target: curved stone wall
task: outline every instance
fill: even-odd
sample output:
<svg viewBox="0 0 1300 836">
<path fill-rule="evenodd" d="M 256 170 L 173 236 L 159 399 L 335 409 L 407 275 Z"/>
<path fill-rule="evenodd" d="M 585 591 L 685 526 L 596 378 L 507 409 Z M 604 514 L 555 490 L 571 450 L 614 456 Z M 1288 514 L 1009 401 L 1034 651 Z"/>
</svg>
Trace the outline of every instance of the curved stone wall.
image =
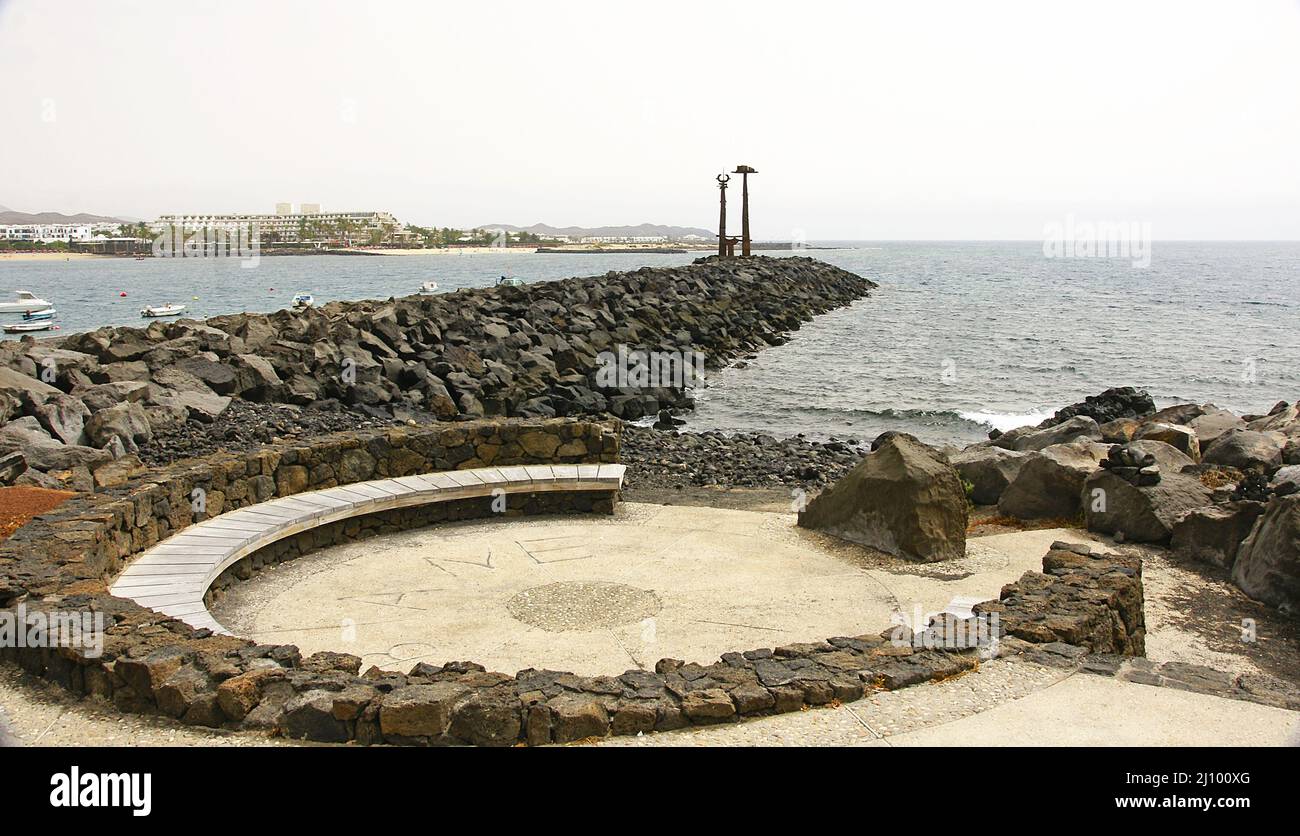
<svg viewBox="0 0 1300 836">
<path fill-rule="evenodd" d="M 191 627 L 106 593 L 105 582 L 135 554 L 194 521 L 196 488 L 206 515 L 297 492 L 383 476 L 398 476 L 481 464 L 615 461 L 619 444 L 618 426 L 588 422 L 506 421 L 335 435 L 304 445 L 280 445 L 246 456 L 223 455 L 141 476 L 108 493 L 79 497 L 25 526 L 0 547 L 0 607 L 32 619 L 51 611 L 101 613 L 107 622 L 100 654 L 81 647 L 5 646 L 0 655 L 79 694 L 99 697 L 126 711 L 159 712 L 199 726 L 265 730 L 318 741 L 408 745 L 553 743 L 722 722 L 860 698 L 870 688 L 896 688 L 959 674 L 978 665 L 978 649 L 922 640 L 897 630 L 729 654 L 709 666 L 664 658 L 654 668 L 595 678 L 530 668 L 510 677 L 464 661 L 417 665 L 405 675 L 373 668 L 363 673 L 359 657 L 327 651 L 303 658 L 296 647 L 264 645 Z M 1084 652 L 1142 653 L 1141 564 L 1129 559 L 1057 549 L 1045 559 L 1046 574 L 1030 573 L 982 608 L 1001 617 L 1004 650 L 1037 643 Z M 380 531 L 489 514 L 489 501 L 479 499 L 392 512 L 329 526 L 250 557 L 275 562 L 369 529 Z M 613 509 L 598 498 L 535 494 L 517 510 L 541 512 Z M 238 567 L 216 589 L 240 575 Z"/>
</svg>

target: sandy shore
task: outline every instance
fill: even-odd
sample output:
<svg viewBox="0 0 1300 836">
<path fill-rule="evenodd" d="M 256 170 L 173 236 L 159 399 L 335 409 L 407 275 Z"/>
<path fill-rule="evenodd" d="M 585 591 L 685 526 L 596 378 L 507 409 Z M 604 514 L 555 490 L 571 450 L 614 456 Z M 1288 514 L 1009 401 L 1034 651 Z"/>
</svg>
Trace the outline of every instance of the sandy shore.
<svg viewBox="0 0 1300 836">
<path fill-rule="evenodd" d="M 92 253 L 25 252 L 2 252 L 0 256 L 0 262 L 24 262 L 33 261 L 37 262 L 56 261 L 76 261 L 102 259 L 119 257 Z"/>
<path fill-rule="evenodd" d="M 425 255 L 446 255 L 487 254 L 536 254 L 536 247 L 512 247 L 508 248 L 490 247 L 464 247 L 460 248 L 450 248 L 374 249 L 353 248 L 347 249 L 336 249 L 332 252 L 351 252 L 372 255 L 416 256 Z"/>
</svg>

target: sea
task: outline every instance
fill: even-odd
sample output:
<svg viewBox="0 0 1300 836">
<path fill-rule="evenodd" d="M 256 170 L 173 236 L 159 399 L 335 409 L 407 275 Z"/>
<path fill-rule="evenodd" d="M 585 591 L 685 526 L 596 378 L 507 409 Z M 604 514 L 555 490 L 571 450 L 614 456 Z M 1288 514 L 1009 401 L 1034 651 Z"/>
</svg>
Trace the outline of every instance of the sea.
<svg viewBox="0 0 1300 836">
<path fill-rule="evenodd" d="M 1152 242 L 1147 267 L 1130 258 L 1048 257 L 1041 242 L 926 242 L 813 242 L 805 252 L 763 254 L 812 256 L 867 277 L 881 285 L 870 297 L 806 323 L 788 342 L 708 375 L 685 428 L 865 441 L 888 429 L 910 432 L 932 443 L 966 444 L 986 437 L 989 431 L 1037 423 L 1060 407 L 1115 386 L 1141 386 L 1162 406 L 1182 402 L 1211 403 L 1240 412 L 1263 413 L 1279 400 L 1300 400 L 1300 242 Z M 19 287 L 55 303 L 62 335 L 109 325 L 138 325 L 145 304 L 184 303 L 187 315 L 199 318 L 242 311 L 265 312 L 287 307 L 296 293 L 312 293 L 317 303 L 409 295 L 430 279 L 443 291 L 492 285 L 501 274 L 531 282 L 690 262 L 700 254 L 543 254 L 508 252 L 393 256 L 264 256 L 251 268 L 234 259 L 112 259 L 69 261 L 0 261 L 0 299 Z"/>
</svg>

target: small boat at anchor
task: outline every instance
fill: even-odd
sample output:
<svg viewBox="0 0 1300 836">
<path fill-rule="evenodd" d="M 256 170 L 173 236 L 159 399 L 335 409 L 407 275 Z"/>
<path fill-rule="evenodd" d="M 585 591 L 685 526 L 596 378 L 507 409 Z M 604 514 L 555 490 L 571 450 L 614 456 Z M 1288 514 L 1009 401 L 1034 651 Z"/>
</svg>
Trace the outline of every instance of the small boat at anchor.
<svg viewBox="0 0 1300 836">
<path fill-rule="evenodd" d="M 502 275 L 496 282 L 496 286 L 501 287 L 516 287 L 524 285 L 524 281 L 516 277 Z"/>
<path fill-rule="evenodd" d="M 0 302 L 0 313 L 26 313 L 52 308 L 52 303 L 38 297 L 26 290 L 14 290 L 15 299 L 11 301 Z"/>
<path fill-rule="evenodd" d="M 22 317 L 24 321 L 38 321 L 51 320 L 57 312 L 53 307 L 42 311 L 29 311 L 24 313 Z"/>
<path fill-rule="evenodd" d="M 9 334 L 60 330 L 60 326 L 52 322 L 52 320 L 39 320 L 37 321 L 18 323 L 3 326 L 4 332 Z"/>
<path fill-rule="evenodd" d="M 418 293 L 423 294 L 429 294 L 437 292 L 438 286 L 435 281 L 426 281 L 421 284 Z"/>
<path fill-rule="evenodd" d="M 183 305 L 168 304 L 159 306 L 147 306 L 141 310 L 141 316 L 147 318 L 176 316 L 183 312 L 187 307 Z"/>
<path fill-rule="evenodd" d="M 307 294 L 298 294 L 293 297 L 292 306 L 297 309 L 309 308 L 314 306 L 314 298 L 311 294 Z"/>
</svg>

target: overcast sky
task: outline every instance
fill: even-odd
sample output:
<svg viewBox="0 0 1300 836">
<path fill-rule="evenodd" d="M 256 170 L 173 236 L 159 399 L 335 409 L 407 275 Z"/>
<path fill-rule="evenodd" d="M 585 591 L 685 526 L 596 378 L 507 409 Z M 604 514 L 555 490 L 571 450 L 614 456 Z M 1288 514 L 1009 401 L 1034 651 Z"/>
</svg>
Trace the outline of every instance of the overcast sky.
<svg viewBox="0 0 1300 836">
<path fill-rule="evenodd" d="M 325 210 L 389 209 L 406 222 L 460 227 L 493 222 L 592 225 L 649 222 L 710 227 L 717 223 L 715 173 L 738 163 L 754 165 L 752 219 L 758 237 L 828 239 L 1039 239 L 1049 221 L 1151 222 L 1155 239 L 1300 239 L 1300 0 L 1209 2 L 715 2 L 257 2 L 0 0 L 0 204 L 26 211 L 82 211 L 150 218 L 165 212 L 271 211 L 276 201 L 320 203 Z"/>
</svg>

